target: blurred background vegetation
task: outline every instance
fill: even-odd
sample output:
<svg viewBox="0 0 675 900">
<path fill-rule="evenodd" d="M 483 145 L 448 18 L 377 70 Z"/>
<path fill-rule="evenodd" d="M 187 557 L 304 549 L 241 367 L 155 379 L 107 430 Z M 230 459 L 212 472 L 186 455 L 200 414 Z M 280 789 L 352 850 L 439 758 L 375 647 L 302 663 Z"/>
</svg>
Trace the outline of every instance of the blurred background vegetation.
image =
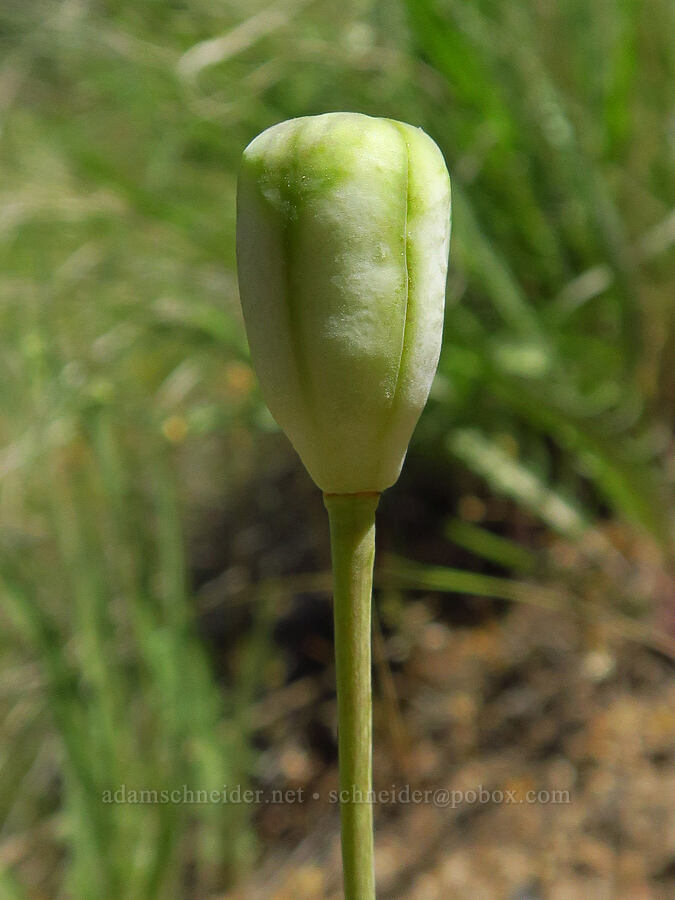
<svg viewBox="0 0 675 900">
<path fill-rule="evenodd" d="M 378 731 L 382 768 L 416 726 L 407 664 L 418 652 L 432 654 L 485 628 L 503 646 L 509 616 L 524 614 L 526 633 L 555 633 L 571 615 L 585 624 L 556 657 L 575 660 L 551 696 L 571 690 L 564 678 L 586 668 L 593 683 L 612 678 L 625 652 L 651 661 L 646 680 L 662 698 L 675 651 L 675 598 L 667 575 L 672 522 L 673 294 L 675 283 L 675 8 L 670 0 L 526 3 L 485 0 L 282 0 L 275 3 L 186 0 L 4 0 L 0 16 L 0 898 L 199 898 L 224 896 L 275 849 L 294 846 L 292 825 L 275 828 L 249 805 L 105 805 L 105 789 L 304 783 L 334 769 L 327 534 L 320 498 L 264 407 L 249 362 L 238 302 L 234 255 L 235 174 L 242 149 L 258 132 L 282 118 L 351 109 L 419 124 L 440 144 L 453 178 L 453 234 L 443 355 L 432 396 L 415 436 L 402 481 L 381 502 L 377 629 L 378 699 L 390 728 Z M 632 897 L 665 896 L 675 874 L 675 845 L 637 873 Z M 461 749 L 453 712 L 419 733 L 448 735 L 433 779 L 481 753 L 474 742 Z M 317 722 L 295 721 L 290 689 L 326 678 Z M 507 888 L 455 883 L 458 896 L 507 897 Z M 659 765 L 672 758 L 673 716 L 662 720 Z M 438 896 L 410 880 L 388 888 L 390 897 Z M 287 896 L 336 896 L 310 879 Z M 587 896 L 624 897 L 603 875 Z M 465 688 L 478 720 L 489 693 Z M 260 896 L 283 896 L 279 881 L 267 881 Z M 613 686 L 633 697 L 638 682 L 627 677 Z M 527 755 L 516 727 L 507 748 Z M 556 876 L 530 897 L 555 895 Z M 278 696 L 279 724 L 263 701 Z M 555 752 L 569 762 L 574 753 L 561 744 Z M 441 683 L 435 699 L 457 694 Z M 540 606 L 554 610 L 542 626 Z"/>
</svg>

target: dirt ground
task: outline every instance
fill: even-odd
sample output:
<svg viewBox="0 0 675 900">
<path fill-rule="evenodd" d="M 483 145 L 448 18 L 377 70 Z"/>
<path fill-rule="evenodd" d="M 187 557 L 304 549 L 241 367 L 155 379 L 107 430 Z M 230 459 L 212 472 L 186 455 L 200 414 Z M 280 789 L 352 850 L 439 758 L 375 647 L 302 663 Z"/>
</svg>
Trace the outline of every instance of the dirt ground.
<svg viewBox="0 0 675 900">
<path fill-rule="evenodd" d="M 506 603 L 421 592 L 401 594 L 376 592 L 379 625 L 374 629 L 374 790 L 388 792 L 375 806 L 377 883 L 379 900 L 503 900 L 664 900 L 675 897 L 675 693 L 673 641 L 673 587 L 648 545 L 625 540 L 619 559 L 613 553 L 602 563 L 579 565 L 584 549 L 561 542 L 546 548 L 550 575 L 557 567 L 583 569 L 578 601 L 552 610 L 528 603 Z M 285 659 L 283 677 L 262 697 L 254 712 L 262 761 L 256 786 L 263 792 L 255 820 L 262 848 L 260 865 L 248 882 L 226 900 L 336 900 L 340 899 L 339 808 L 329 797 L 337 785 L 334 691 L 329 600 L 325 594 L 293 599 L 274 634 L 276 646 L 269 665 L 280 655 Z M 618 611 L 639 594 L 648 612 L 633 618 Z M 290 802 L 269 802 L 273 791 L 291 791 Z M 608 533 L 604 537 L 616 547 L 624 537 Z"/>
<path fill-rule="evenodd" d="M 675 689 L 670 664 L 653 652 L 625 642 L 604 641 L 554 614 L 517 607 L 496 626 L 452 631 L 436 622 L 420 620 L 414 646 L 398 683 L 404 710 L 397 738 L 390 711 L 380 697 L 376 711 L 375 790 L 397 789 L 403 801 L 376 806 L 376 866 L 379 898 L 539 898 L 667 898 L 675 896 L 675 776 L 673 738 L 675 731 Z M 334 766 L 324 767 L 297 723 L 326 715 L 318 696 L 298 709 L 301 696 L 312 697 L 311 685 L 297 685 L 284 697 L 268 701 L 270 707 L 285 699 L 291 713 L 285 724 L 289 735 L 275 751 L 279 776 L 266 787 L 305 788 L 306 802 L 261 806 L 258 831 L 267 850 L 259 874 L 235 898 L 340 898 L 337 806 L 311 796 L 328 797 L 337 780 Z M 434 799 L 414 804 L 403 791 L 405 785 L 423 792 Z M 397 763 L 392 747 L 395 740 L 404 741 L 403 756 Z"/>
</svg>

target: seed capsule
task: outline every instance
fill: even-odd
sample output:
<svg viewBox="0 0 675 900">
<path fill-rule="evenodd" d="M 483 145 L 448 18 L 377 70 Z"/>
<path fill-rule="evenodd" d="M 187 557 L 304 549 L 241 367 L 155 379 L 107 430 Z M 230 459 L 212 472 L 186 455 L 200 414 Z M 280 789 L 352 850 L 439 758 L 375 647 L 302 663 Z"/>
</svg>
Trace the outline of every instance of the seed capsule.
<svg viewBox="0 0 675 900">
<path fill-rule="evenodd" d="M 450 226 L 450 183 L 444 160 L 436 144 L 421 130 L 400 122 L 352 113 L 333 113 L 284 121 L 262 132 L 244 151 L 238 189 L 237 251 L 240 294 L 252 358 L 268 408 L 290 439 L 317 485 L 326 493 L 355 493 L 384 490 L 397 480 L 412 432 L 428 396 L 440 353 Z"/>
</svg>

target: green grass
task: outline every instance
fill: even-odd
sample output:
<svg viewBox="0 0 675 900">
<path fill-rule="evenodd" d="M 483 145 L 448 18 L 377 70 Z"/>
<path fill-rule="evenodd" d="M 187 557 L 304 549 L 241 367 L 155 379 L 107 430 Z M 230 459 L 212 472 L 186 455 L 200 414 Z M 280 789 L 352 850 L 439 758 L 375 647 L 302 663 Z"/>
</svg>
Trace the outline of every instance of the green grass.
<svg viewBox="0 0 675 900">
<path fill-rule="evenodd" d="M 0 614 L 0 897 L 199 897 L 213 895 L 246 868 L 255 849 L 247 808 L 101 805 L 100 793 L 112 785 L 215 787 L 248 779 L 253 769 L 246 708 L 259 689 L 259 645 L 254 642 L 231 683 L 218 684 L 195 626 L 184 526 L 255 474 L 247 458 L 259 432 L 274 429 L 253 385 L 238 307 L 234 261 L 234 198 L 237 160 L 244 145 L 265 126 L 290 116 L 348 109 L 410 121 L 427 129 L 445 152 L 454 186 L 453 246 L 443 355 L 438 380 L 410 453 L 428 456 L 444 479 L 466 471 L 553 530 L 578 540 L 602 518 L 617 517 L 666 546 L 669 534 L 666 458 L 672 412 L 672 297 L 675 281 L 675 176 L 671 89 L 675 80 L 674 7 L 668 0 L 508 5 L 492 0 L 411 0 L 404 2 L 233 4 L 151 2 L 12 2 L 0 9 Z M 456 524 L 449 539 L 523 576 L 528 553 Z M 479 590 L 466 575 L 451 583 Z"/>
</svg>

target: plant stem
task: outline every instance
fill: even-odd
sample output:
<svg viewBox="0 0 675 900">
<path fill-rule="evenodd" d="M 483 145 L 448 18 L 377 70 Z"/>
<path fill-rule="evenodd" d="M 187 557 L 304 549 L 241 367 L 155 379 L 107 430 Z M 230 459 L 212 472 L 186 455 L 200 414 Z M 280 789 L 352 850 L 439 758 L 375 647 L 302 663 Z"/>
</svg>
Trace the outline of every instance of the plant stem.
<svg viewBox="0 0 675 900">
<path fill-rule="evenodd" d="M 338 733 L 344 893 L 346 900 L 375 900 L 373 859 L 372 768 L 371 629 L 371 602 L 375 539 L 375 513 L 379 500 L 378 493 L 324 495 L 324 501 L 329 514 L 334 585 L 335 650 L 338 706 Z"/>
</svg>

